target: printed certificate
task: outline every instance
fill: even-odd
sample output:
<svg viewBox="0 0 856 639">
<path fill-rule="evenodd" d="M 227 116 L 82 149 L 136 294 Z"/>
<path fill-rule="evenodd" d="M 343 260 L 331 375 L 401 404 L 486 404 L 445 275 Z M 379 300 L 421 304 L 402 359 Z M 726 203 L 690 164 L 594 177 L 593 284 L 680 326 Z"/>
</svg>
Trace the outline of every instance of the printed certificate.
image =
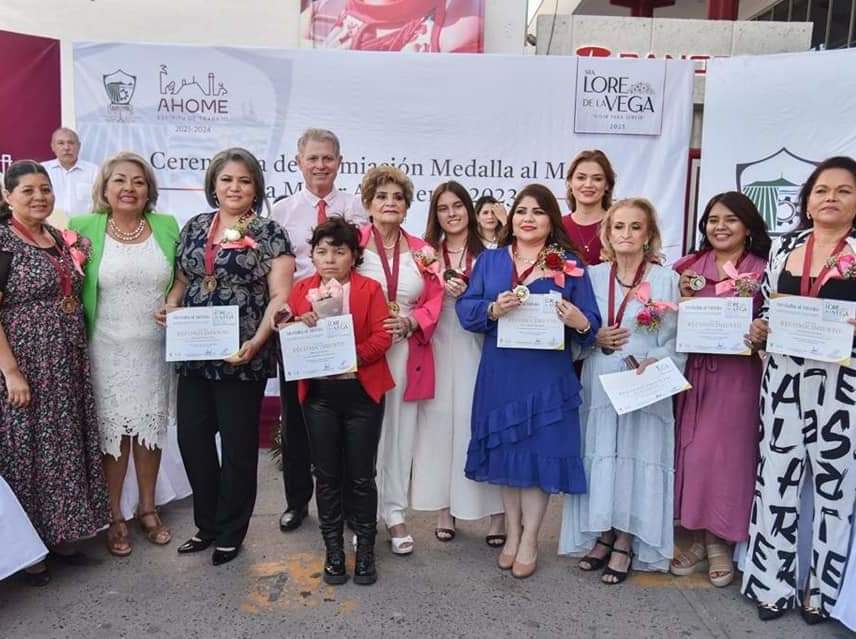
<svg viewBox="0 0 856 639">
<path fill-rule="evenodd" d="M 166 362 L 183 361 L 218 360 L 239 352 L 239 306 L 202 306 L 176 309 L 166 315 Z"/>
<path fill-rule="evenodd" d="M 642 374 L 637 374 L 636 370 L 600 375 L 600 381 L 610 401 L 619 416 L 653 404 L 692 387 L 670 358 L 663 358 L 647 367 Z"/>
<path fill-rule="evenodd" d="M 847 320 L 856 316 L 856 303 L 836 300 L 796 296 L 778 296 L 770 300 L 769 309 L 769 333 L 765 351 L 849 366 L 850 362 L 854 333 L 854 328 Z"/>
<path fill-rule="evenodd" d="M 750 328 L 753 311 L 753 297 L 700 297 L 683 299 L 679 304 L 676 346 L 676 352 L 742 355 L 751 355 L 751 350 L 745 343 L 744 339 Z"/>
<path fill-rule="evenodd" d="M 564 350 L 564 342 L 565 326 L 559 318 L 555 306 L 561 299 L 561 294 L 554 292 L 545 294 L 530 294 L 523 304 L 498 319 L 497 344 L 498 348 L 538 349 L 543 350 Z"/>
<path fill-rule="evenodd" d="M 295 322 L 284 327 L 279 334 L 285 372 L 285 379 L 289 381 L 315 378 L 354 372 L 358 369 L 352 316 L 347 314 L 319 319 L 315 327 L 310 328 L 301 322 Z"/>
</svg>

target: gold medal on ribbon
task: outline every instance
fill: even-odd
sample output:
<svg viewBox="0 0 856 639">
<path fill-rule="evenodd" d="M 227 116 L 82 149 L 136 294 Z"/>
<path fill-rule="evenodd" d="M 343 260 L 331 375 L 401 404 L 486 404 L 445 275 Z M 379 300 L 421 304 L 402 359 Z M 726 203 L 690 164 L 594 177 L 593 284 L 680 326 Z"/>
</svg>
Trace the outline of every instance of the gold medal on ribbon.
<svg viewBox="0 0 856 639">
<path fill-rule="evenodd" d="M 217 289 L 218 285 L 216 277 L 212 275 L 206 275 L 202 281 L 202 286 L 208 293 L 212 293 Z"/>
<path fill-rule="evenodd" d="M 397 317 L 400 312 L 400 306 L 396 301 L 392 301 L 388 303 L 388 308 L 391 315 Z"/>
<path fill-rule="evenodd" d="M 525 302 L 529 298 L 530 292 L 528 287 L 522 284 L 518 284 L 512 291 L 514 294 L 521 302 Z"/>
<path fill-rule="evenodd" d="M 74 314 L 77 310 L 79 306 L 79 302 L 75 297 L 71 296 L 66 296 L 61 300 L 60 307 L 63 312 L 69 315 Z"/>
<path fill-rule="evenodd" d="M 707 282 L 704 276 L 699 274 L 692 277 L 689 281 L 689 288 L 694 291 L 698 292 L 705 288 Z"/>
</svg>

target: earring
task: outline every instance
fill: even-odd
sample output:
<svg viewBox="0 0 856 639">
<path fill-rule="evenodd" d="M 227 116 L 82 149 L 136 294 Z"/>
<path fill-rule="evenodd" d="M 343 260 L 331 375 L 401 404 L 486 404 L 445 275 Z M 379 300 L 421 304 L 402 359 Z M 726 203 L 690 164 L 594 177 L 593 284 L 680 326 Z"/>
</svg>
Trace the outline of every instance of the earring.
<svg viewBox="0 0 856 639">
<path fill-rule="evenodd" d="M 646 241 L 643 245 L 643 250 L 646 254 L 650 249 L 650 245 L 649 242 Z"/>
<path fill-rule="evenodd" d="M 750 248 L 752 244 L 752 236 L 747 234 L 745 242 L 745 246 L 748 248 Z"/>
</svg>

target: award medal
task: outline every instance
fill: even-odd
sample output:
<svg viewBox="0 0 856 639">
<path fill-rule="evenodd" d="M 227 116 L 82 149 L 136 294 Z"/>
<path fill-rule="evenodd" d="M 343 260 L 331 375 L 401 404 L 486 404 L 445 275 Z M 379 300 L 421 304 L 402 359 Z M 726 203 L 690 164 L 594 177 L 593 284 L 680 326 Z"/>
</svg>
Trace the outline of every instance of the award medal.
<svg viewBox="0 0 856 639">
<path fill-rule="evenodd" d="M 611 327 L 621 324 L 629 300 L 633 291 L 642 281 L 645 271 L 646 263 L 643 259 L 636 271 L 633 282 L 626 292 L 616 314 L 615 311 L 615 287 L 617 279 L 617 264 L 613 262 L 610 268 L 608 308 L 608 326 Z M 605 355 L 609 355 L 615 352 L 615 349 L 611 349 L 603 346 L 601 350 Z"/>
<path fill-rule="evenodd" d="M 689 279 L 689 285 L 690 289 L 696 292 L 703 290 L 707 283 L 706 279 L 703 275 L 699 274 Z"/>
<path fill-rule="evenodd" d="M 457 267 L 452 267 L 452 263 L 445 239 L 442 244 L 442 251 L 444 263 L 447 267 L 442 275 L 443 280 L 447 282 L 455 278 L 461 279 L 465 283 L 469 283 L 469 276 L 471 272 L 473 262 L 472 257 L 465 247 L 461 252 L 461 257 L 459 258 Z M 461 269 L 466 255 L 466 266 L 464 270 Z"/>
<path fill-rule="evenodd" d="M 521 273 L 518 273 L 516 265 L 512 259 L 512 276 L 511 289 L 513 294 L 523 303 L 529 298 L 530 292 L 527 286 L 523 283 L 532 273 L 541 260 L 541 253 L 539 253 L 538 259 Z M 512 245 L 512 253 L 513 257 L 519 257 L 517 252 L 516 239 Z"/>
<path fill-rule="evenodd" d="M 62 312 L 68 315 L 74 314 L 79 309 L 79 303 L 73 292 L 72 267 L 66 262 L 73 259 L 67 249 L 49 233 L 54 240 L 54 245 L 60 256 L 53 255 L 49 250 L 44 252 L 56 271 L 61 297 L 59 305 Z M 38 247 L 37 242 L 27 227 L 11 216 L 10 221 L 12 226 L 25 238 Z"/>
<path fill-rule="evenodd" d="M 372 233 L 375 244 L 382 266 L 387 286 L 388 309 L 391 316 L 396 317 L 400 314 L 401 308 L 399 304 L 396 300 L 397 296 L 398 284 L 400 269 L 400 250 L 401 231 L 397 236 L 394 247 L 391 267 L 387 258 L 383 240 L 377 227 L 372 226 Z"/>
</svg>

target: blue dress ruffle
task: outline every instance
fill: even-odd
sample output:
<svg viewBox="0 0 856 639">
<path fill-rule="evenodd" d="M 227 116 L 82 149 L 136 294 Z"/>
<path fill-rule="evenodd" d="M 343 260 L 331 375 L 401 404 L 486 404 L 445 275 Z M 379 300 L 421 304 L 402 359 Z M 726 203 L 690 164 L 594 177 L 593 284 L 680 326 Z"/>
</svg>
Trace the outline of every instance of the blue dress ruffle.
<svg viewBox="0 0 856 639">
<path fill-rule="evenodd" d="M 458 300 L 456 308 L 462 325 L 469 330 L 484 333 L 485 337 L 473 401 L 471 440 L 468 449 L 465 475 L 472 480 L 514 487 L 538 487 L 549 493 L 583 493 L 586 489 L 585 471 L 581 458 L 579 414 L 581 388 L 572 364 L 571 347 L 572 340 L 583 346 L 591 343 L 600 325 L 600 318 L 587 272 L 583 277 L 567 277 L 563 288 L 549 278 L 538 279 L 528 285 L 532 293 L 539 294 L 556 291 L 576 305 L 589 319 L 593 330 L 583 337 L 571 329 L 566 330 L 565 349 L 561 351 L 518 349 L 498 349 L 496 343 L 496 323 L 487 319 L 487 306 L 501 292 L 510 289 L 512 263 L 506 248 L 483 252 L 477 262 L 466 293 Z"/>
</svg>

